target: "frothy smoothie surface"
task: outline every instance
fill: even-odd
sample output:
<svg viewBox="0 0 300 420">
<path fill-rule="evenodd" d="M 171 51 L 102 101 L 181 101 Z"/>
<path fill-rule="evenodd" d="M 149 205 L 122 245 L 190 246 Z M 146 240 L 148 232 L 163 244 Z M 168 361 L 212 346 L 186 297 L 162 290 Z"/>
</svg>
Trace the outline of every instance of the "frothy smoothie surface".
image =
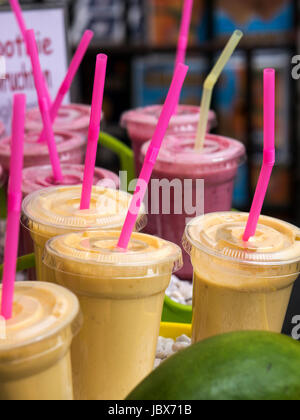
<svg viewBox="0 0 300 420">
<path fill-rule="evenodd" d="M 79 185 L 75 186 L 66 186 L 49 188 L 29 195 L 23 202 L 23 212 L 26 219 L 32 223 L 42 225 L 61 227 L 67 230 L 69 225 L 71 231 L 87 228 L 111 229 L 115 228 L 118 229 L 123 225 L 132 196 L 124 192 L 99 186 L 94 186 L 92 190 L 91 202 L 89 210 L 80 210 L 80 205 L 82 186 Z M 138 223 L 141 229 L 145 224 L 144 209 L 142 208 L 140 217 Z"/>
<path fill-rule="evenodd" d="M 171 262 L 175 271 L 181 266 L 182 261 L 180 248 L 171 243 L 155 237 L 138 233 L 133 233 L 127 251 L 122 250 L 117 248 L 117 245 L 120 233 L 118 232 L 93 231 L 91 232 L 76 233 L 54 238 L 49 244 L 47 251 L 66 259 L 70 258 L 78 262 L 83 262 L 95 264 L 118 264 L 118 270 L 122 265 L 125 269 L 128 266 L 149 266 L 162 265 Z"/>
<path fill-rule="evenodd" d="M 13 317 L 6 322 L 6 339 L 0 339 L 0 357 L 3 352 L 20 347 L 26 346 L 32 343 L 36 343 L 43 339 L 49 338 L 65 328 L 76 320 L 79 310 L 79 304 L 77 298 L 70 292 L 62 287 L 50 284 L 37 282 L 24 282 L 16 284 L 13 306 Z M 2 293 L 0 288 L 0 298 Z"/>
</svg>

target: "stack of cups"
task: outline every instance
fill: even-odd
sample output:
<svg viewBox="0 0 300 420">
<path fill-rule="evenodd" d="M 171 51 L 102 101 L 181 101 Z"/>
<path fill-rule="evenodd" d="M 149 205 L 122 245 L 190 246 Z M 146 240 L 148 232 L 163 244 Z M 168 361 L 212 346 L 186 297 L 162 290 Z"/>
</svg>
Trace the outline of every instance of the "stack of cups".
<svg viewBox="0 0 300 420">
<path fill-rule="evenodd" d="M 181 245 L 182 237 L 186 224 L 190 219 L 203 214 L 219 211 L 231 211 L 235 178 L 240 164 L 244 162 L 246 154 L 245 147 L 238 141 L 220 136 L 208 134 L 205 140 L 204 149 L 200 151 L 195 151 L 195 134 L 191 133 L 166 136 L 155 165 L 148 189 L 148 221 L 147 232 L 161 237 L 176 244 Z M 192 266 L 186 253 L 184 253 L 184 267 L 177 275 L 184 280 L 191 280 L 193 272 Z M 143 146 L 141 154 L 141 161 L 145 158 L 149 145 L 148 143 Z"/>
<path fill-rule="evenodd" d="M 244 243 L 243 238 L 249 214 L 230 212 L 224 212 L 205 215 L 191 221 L 186 228 L 184 241 L 186 250 L 190 255 L 194 270 L 193 333 L 193 343 L 198 342 L 209 337 L 234 331 L 251 330 L 262 330 L 280 333 L 282 328 L 294 283 L 300 272 L 300 229 L 280 220 L 264 216 L 260 217 L 256 233 L 248 243 Z"/>
<path fill-rule="evenodd" d="M 144 143 L 148 141 L 152 138 L 162 110 L 162 106 L 158 105 L 154 105 L 129 111 L 123 114 L 121 121 L 121 125 L 127 130 L 129 138 L 131 139 L 134 153 L 137 175 L 139 175 L 142 166 L 141 159 L 141 149 Z M 200 112 L 200 107 L 184 105 L 178 105 L 177 112 L 171 119 L 168 127 L 167 134 L 192 133 L 196 131 L 198 125 Z M 207 131 L 210 132 L 212 128 L 216 126 L 216 116 L 214 112 L 210 110 L 208 122 Z"/>
</svg>

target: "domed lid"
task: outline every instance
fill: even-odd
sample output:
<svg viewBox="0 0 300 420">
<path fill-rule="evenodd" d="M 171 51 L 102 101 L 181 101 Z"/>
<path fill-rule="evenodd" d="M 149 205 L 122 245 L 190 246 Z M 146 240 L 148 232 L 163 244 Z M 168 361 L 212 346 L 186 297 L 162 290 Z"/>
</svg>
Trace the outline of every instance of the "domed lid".
<svg viewBox="0 0 300 420">
<path fill-rule="evenodd" d="M 128 111 L 124 113 L 121 119 L 121 123 L 122 127 L 127 128 L 127 123 L 138 123 L 151 125 L 156 126 L 158 122 L 162 109 L 162 105 L 153 105 Z M 196 106 L 180 105 L 178 108 L 177 114 L 172 117 L 170 121 L 170 126 L 175 125 L 196 124 L 199 120 L 200 107 Z M 210 110 L 209 116 L 209 121 L 214 125 L 216 117 L 214 112 Z"/>
<path fill-rule="evenodd" d="M 64 260 L 64 272 L 67 265 L 73 272 L 73 265 L 67 263 L 67 260 L 86 265 L 90 264 L 94 266 L 110 267 L 114 270 L 122 272 L 126 276 L 124 271 L 128 266 L 132 275 L 132 270 L 137 270 L 150 268 L 153 276 L 158 268 L 165 265 L 171 266 L 171 271 L 176 271 L 182 267 L 182 253 L 180 247 L 174 244 L 156 237 L 134 232 L 132 235 L 127 251 L 121 250 L 116 247 L 121 232 L 105 231 L 89 231 L 85 232 L 73 233 L 54 238 L 48 242 L 44 263 L 54 269 L 60 270 L 57 261 Z M 52 259 L 51 256 L 58 257 Z"/>
<path fill-rule="evenodd" d="M 213 213 L 202 216 L 191 221 L 187 226 L 185 231 L 184 242 L 185 249 L 191 254 L 193 250 L 205 253 L 208 258 L 212 256 L 232 264 L 241 268 L 246 265 L 279 267 L 285 265 L 296 264 L 296 270 L 295 274 L 300 271 L 300 229 L 288 223 L 270 217 L 262 216 L 260 217 L 255 236 L 251 238 L 247 243 L 242 240 L 249 214 L 247 213 L 223 212 L 225 213 Z M 278 271 L 273 274 L 278 276 Z M 255 274 L 259 277 L 259 271 Z"/>
<path fill-rule="evenodd" d="M 68 105 L 62 105 L 59 110 L 58 115 L 55 121 L 54 126 L 55 131 L 73 130 L 77 130 L 88 129 L 90 118 L 90 106 L 78 104 L 70 104 Z M 39 108 L 35 108 L 28 111 L 26 115 L 26 129 L 30 131 L 41 130 L 42 124 Z"/>
<path fill-rule="evenodd" d="M 57 184 L 53 177 L 53 168 L 49 165 L 25 168 L 23 171 L 22 192 L 27 195 L 43 188 L 48 188 L 53 186 L 57 186 Z M 74 164 L 62 164 L 61 167 L 63 174 L 63 180 L 59 185 L 78 185 L 83 183 L 84 165 Z M 104 187 L 108 187 L 118 189 L 119 187 L 119 179 L 117 175 L 107 170 L 100 168 L 95 168 L 93 185 L 100 185 Z"/>
<path fill-rule="evenodd" d="M 22 208 L 24 216 L 22 220 L 26 227 L 30 228 L 31 223 L 44 226 L 59 228 L 70 231 L 88 229 L 120 229 L 124 223 L 132 196 L 125 192 L 98 186 L 94 186 L 92 190 L 90 208 L 89 210 L 80 210 L 80 206 L 82 187 L 80 184 L 75 186 L 60 186 L 48 188 L 34 192 L 26 197 L 23 203 Z M 136 228 L 137 230 L 141 230 L 146 224 L 145 208 L 142 206 Z"/>
<path fill-rule="evenodd" d="M 7 351 L 35 343 L 51 337 L 70 325 L 74 335 L 78 332 L 78 325 L 77 318 L 79 314 L 79 303 L 75 295 L 68 290 L 54 284 L 39 282 L 21 282 L 16 284 L 13 305 L 13 315 L 11 319 L 5 322 L 5 339 L 0 339 L 0 354 Z M 0 285 L 0 298 L 2 290 Z"/>
<path fill-rule="evenodd" d="M 177 168 L 181 168 L 180 171 L 184 173 L 186 172 L 192 175 L 194 169 L 200 170 L 204 172 L 213 170 L 214 171 L 221 170 L 233 162 L 237 167 L 245 160 L 246 152 L 244 145 L 237 141 L 226 137 L 209 134 L 206 135 L 204 149 L 200 151 L 196 151 L 194 147 L 195 143 L 195 134 L 185 133 L 186 134 L 167 135 L 164 140 L 157 159 L 155 167 L 156 169 L 169 167 L 170 172 L 173 165 Z M 143 145 L 142 152 L 143 157 L 146 155 L 150 142 Z"/>
</svg>

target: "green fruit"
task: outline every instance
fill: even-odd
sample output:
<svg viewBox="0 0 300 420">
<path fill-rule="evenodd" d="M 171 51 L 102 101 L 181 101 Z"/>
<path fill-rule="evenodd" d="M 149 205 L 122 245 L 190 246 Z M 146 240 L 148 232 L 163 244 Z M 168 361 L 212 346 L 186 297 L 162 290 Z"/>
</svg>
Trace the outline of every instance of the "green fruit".
<svg viewBox="0 0 300 420">
<path fill-rule="evenodd" d="M 212 338 L 194 345 L 170 358 L 165 362 L 149 376 L 128 396 L 127 400 L 300 400 L 300 344 L 288 337 L 277 334 L 262 332 L 238 332 Z"/>
</svg>

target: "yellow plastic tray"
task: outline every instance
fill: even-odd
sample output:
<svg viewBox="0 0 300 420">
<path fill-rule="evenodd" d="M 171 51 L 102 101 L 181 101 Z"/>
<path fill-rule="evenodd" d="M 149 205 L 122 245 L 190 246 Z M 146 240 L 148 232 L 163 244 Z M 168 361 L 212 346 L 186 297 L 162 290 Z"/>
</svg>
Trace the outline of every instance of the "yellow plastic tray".
<svg viewBox="0 0 300 420">
<path fill-rule="evenodd" d="M 167 338 L 171 338 L 174 340 L 184 334 L 188 336 L 188 337 L 192 337 L 191 336 L 192 329 L 190 324 L 169 323 L 163 322 L 162 321 L 160 328 L 160 336 Z"/>
</svg>

